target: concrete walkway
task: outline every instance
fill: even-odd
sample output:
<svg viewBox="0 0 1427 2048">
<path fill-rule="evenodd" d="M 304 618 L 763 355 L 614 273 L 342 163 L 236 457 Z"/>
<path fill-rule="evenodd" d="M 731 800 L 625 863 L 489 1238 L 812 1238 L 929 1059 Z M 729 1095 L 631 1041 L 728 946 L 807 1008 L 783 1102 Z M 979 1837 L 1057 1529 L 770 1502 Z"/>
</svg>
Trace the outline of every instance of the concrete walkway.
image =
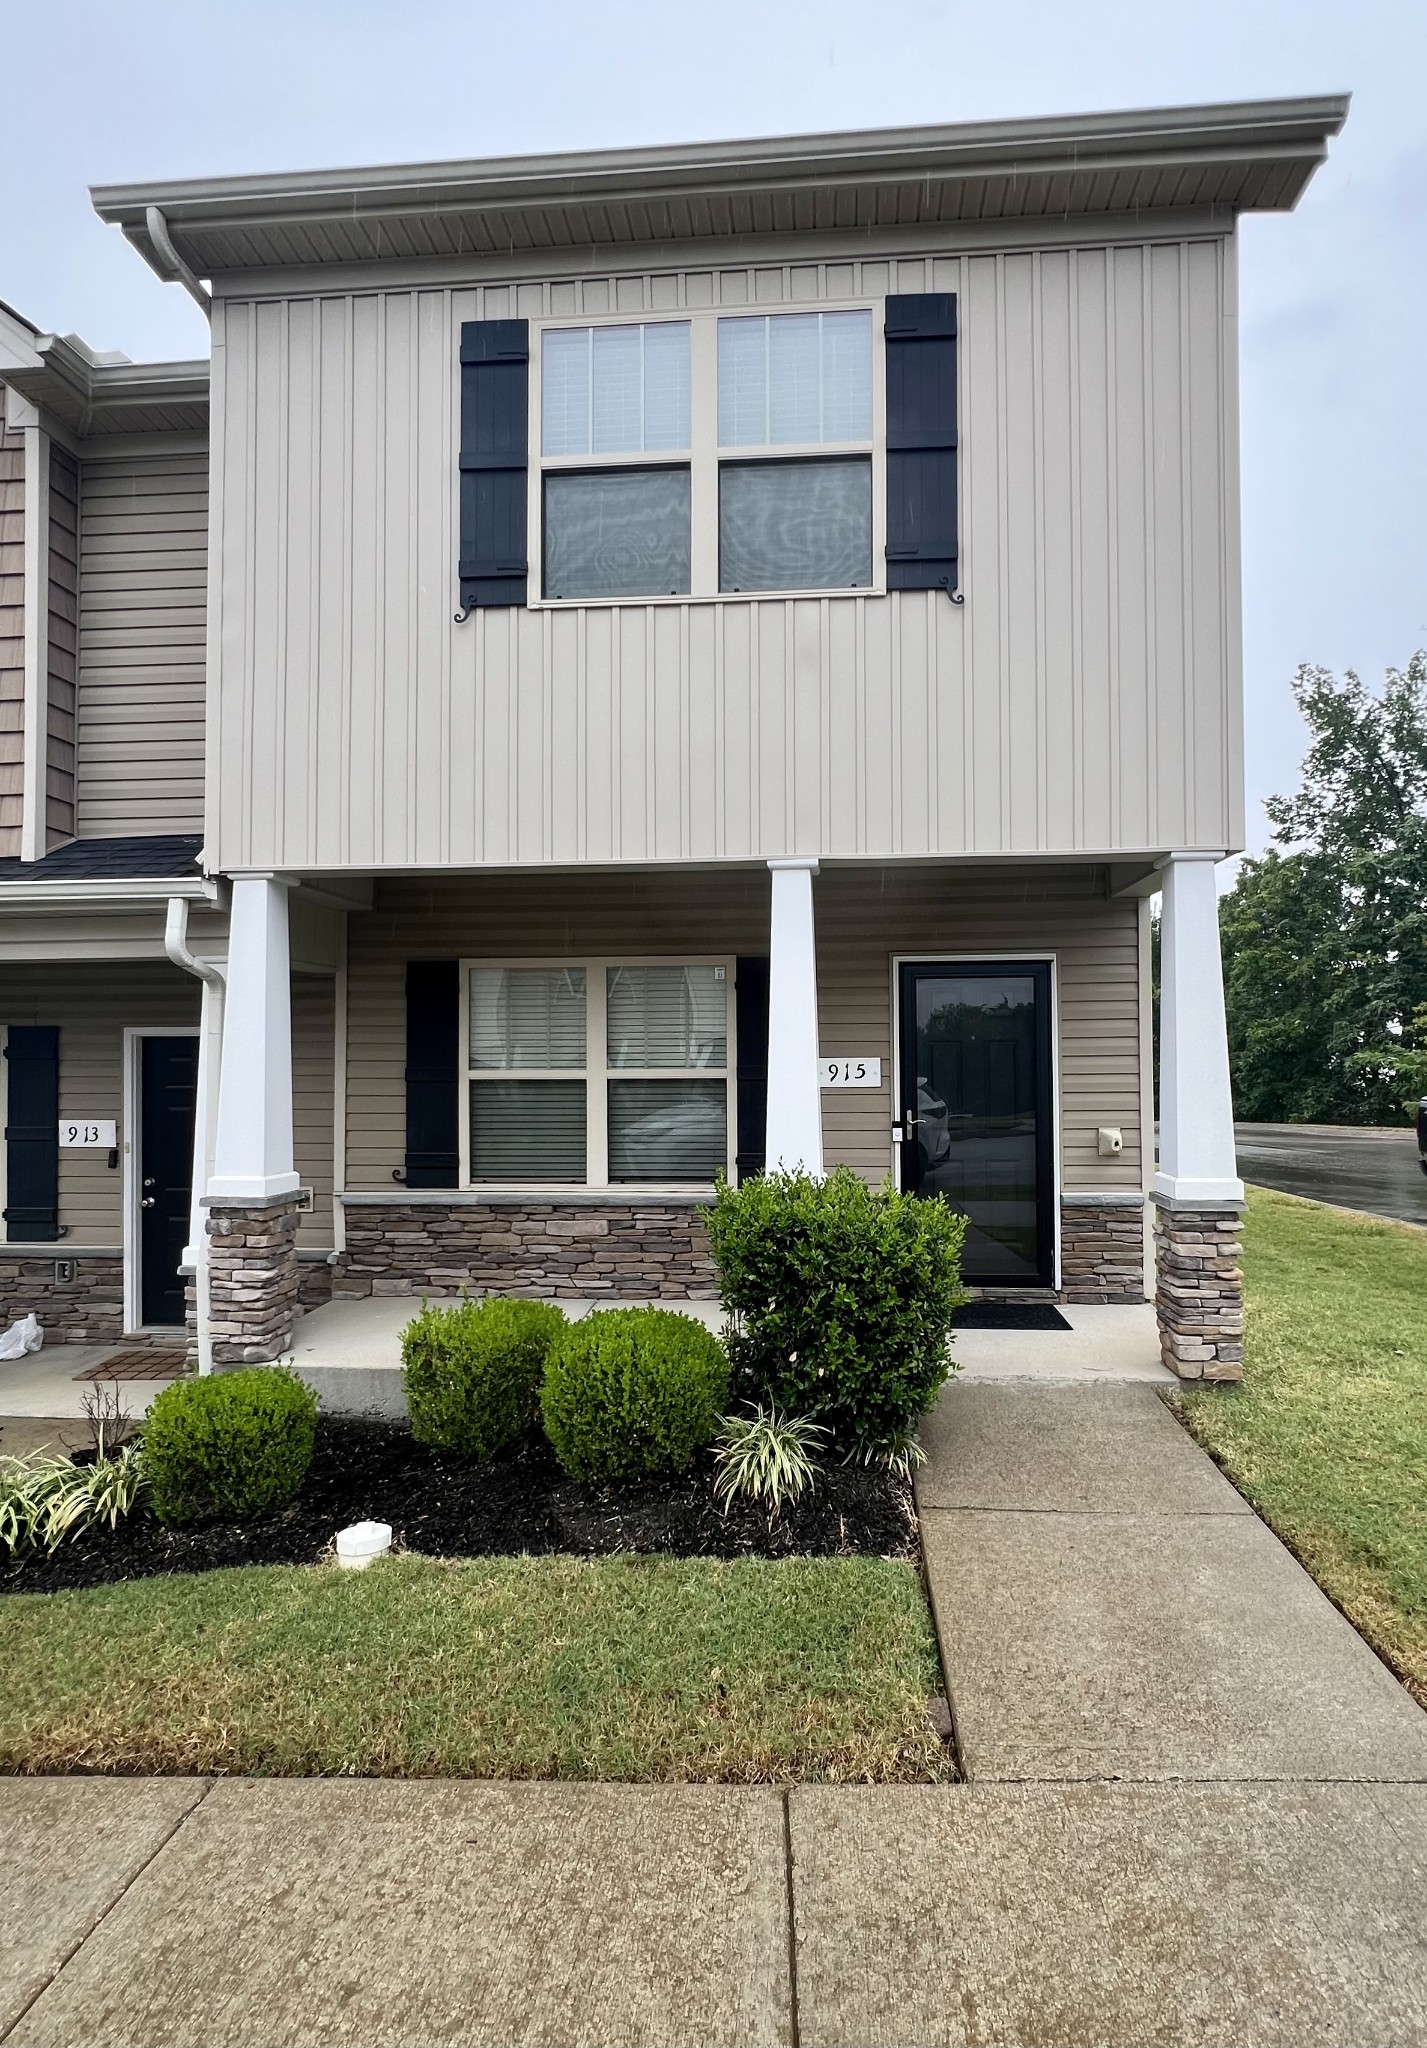
<svg viewBox="0 0 1427 2048">
<path fill-rule="evenodd" d="M 949 2044 L 1051 2048 L 1417 2048 L 1427 2033 L 1427 1720 L 1144 1386 L 990 1380 L 954 1383 L 929 1425 L 921 1491 L 928 1569 L 968 1783 L 945 1787 L 797 1789 L 349 1782 L 10 1780 L 0 1787 L 0 2034 L 7 2048 L 453 2044 Z"/>
</svg>

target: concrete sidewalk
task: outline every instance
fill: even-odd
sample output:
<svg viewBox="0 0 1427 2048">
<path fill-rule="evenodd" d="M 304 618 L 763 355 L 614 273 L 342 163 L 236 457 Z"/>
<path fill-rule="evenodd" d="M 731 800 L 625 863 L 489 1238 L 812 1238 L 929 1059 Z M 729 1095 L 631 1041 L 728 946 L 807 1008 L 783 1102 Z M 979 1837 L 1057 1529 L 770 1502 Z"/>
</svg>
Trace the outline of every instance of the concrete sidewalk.
<svg viewBox="0 0 1427 2048">
<path fill-rule="evenodd" d="M 747 1788 L 323 1781 L 0 1780 L 0 2038 L 11 2048 L 307 2048 L 307 2044 L 769 2044 L 1053 2048 L 1413 2048 L 1427 2039 L 1427 1720 L 1144 1385 L 1058 1385 L 990 1380 L 952 1385 L 929 1424 L 920 1491 L 930 1581 L 967 1784 L 931 1787 Z"/>
</svg>

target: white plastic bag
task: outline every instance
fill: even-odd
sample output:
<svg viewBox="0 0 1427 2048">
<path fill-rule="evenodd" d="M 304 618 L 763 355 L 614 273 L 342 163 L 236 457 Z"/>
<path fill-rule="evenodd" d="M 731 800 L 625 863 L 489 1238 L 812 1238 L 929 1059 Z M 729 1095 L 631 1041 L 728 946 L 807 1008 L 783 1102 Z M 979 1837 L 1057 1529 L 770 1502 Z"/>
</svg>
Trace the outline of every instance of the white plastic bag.
<svg viewBox="0 0 1427 2048">
<path fill-rule="evenodd" d="M 43 1344 L 43 1333 L 36 1317 L 33 1313 L 15 1321 L 0 1337 L 0 1360 L 16 1360 L 40 1350 Z"/>
</svg>

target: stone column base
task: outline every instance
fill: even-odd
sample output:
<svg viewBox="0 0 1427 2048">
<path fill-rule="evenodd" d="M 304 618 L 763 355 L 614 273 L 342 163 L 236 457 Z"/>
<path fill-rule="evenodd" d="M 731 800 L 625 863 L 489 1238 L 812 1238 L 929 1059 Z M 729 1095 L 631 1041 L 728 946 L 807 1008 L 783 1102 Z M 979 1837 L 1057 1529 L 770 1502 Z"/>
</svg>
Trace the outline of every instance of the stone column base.
<svg viewBox="0 0 1427 2048">
<path fill-rule="evenodd" d="M 1156 1197 L 1156 1305 L 1164 1363 L 1183 1381 L 1239 1382 L 1243 1377 L 1244 1314 L 1240 1232 L 1241 1214 L 1237 1207 L 1205 1209 L 1175 1207 Z"/>
<path fill-rule="evenodd" d="M 205 1225 L 209 1242 L 210 1327 L 215 1368 L 274 1362 L 287 1352 L 298 1313 L 299 1270 L 296 1246 L 298 1215 L 292 1194 L 264 1203 L 213 1202 L 207 1209 Z"/>
</svg>

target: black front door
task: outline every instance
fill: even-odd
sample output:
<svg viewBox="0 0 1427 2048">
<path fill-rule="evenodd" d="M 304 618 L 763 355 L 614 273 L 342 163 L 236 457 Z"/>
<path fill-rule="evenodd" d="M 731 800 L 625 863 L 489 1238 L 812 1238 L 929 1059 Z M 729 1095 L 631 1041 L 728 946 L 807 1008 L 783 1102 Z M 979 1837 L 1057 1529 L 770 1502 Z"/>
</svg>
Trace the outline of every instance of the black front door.
<svg viewBox="0 0 1427 2048">
<path fill-rule="evenodd" d="M 969 1219 L 961 1268 L 966 1279 L 982 1284 L 1046 1286 L 1054 1282 L 1050 969 L 1046 963 L 915 963 L 900 968 L 901 1179 L 904 1190 L 941 1198 Z"/>
<path fill-rule="evenodd" d="M 178 1271 L 188 1236 L 196 1101 L 198 1037 L 156 1036 L 141 1039 L 139 1176 L 140 1186 L 140 1312 L 143 1325 L 183 1325 L 185 1318 L 184 1282 Z"/>
</svg>

